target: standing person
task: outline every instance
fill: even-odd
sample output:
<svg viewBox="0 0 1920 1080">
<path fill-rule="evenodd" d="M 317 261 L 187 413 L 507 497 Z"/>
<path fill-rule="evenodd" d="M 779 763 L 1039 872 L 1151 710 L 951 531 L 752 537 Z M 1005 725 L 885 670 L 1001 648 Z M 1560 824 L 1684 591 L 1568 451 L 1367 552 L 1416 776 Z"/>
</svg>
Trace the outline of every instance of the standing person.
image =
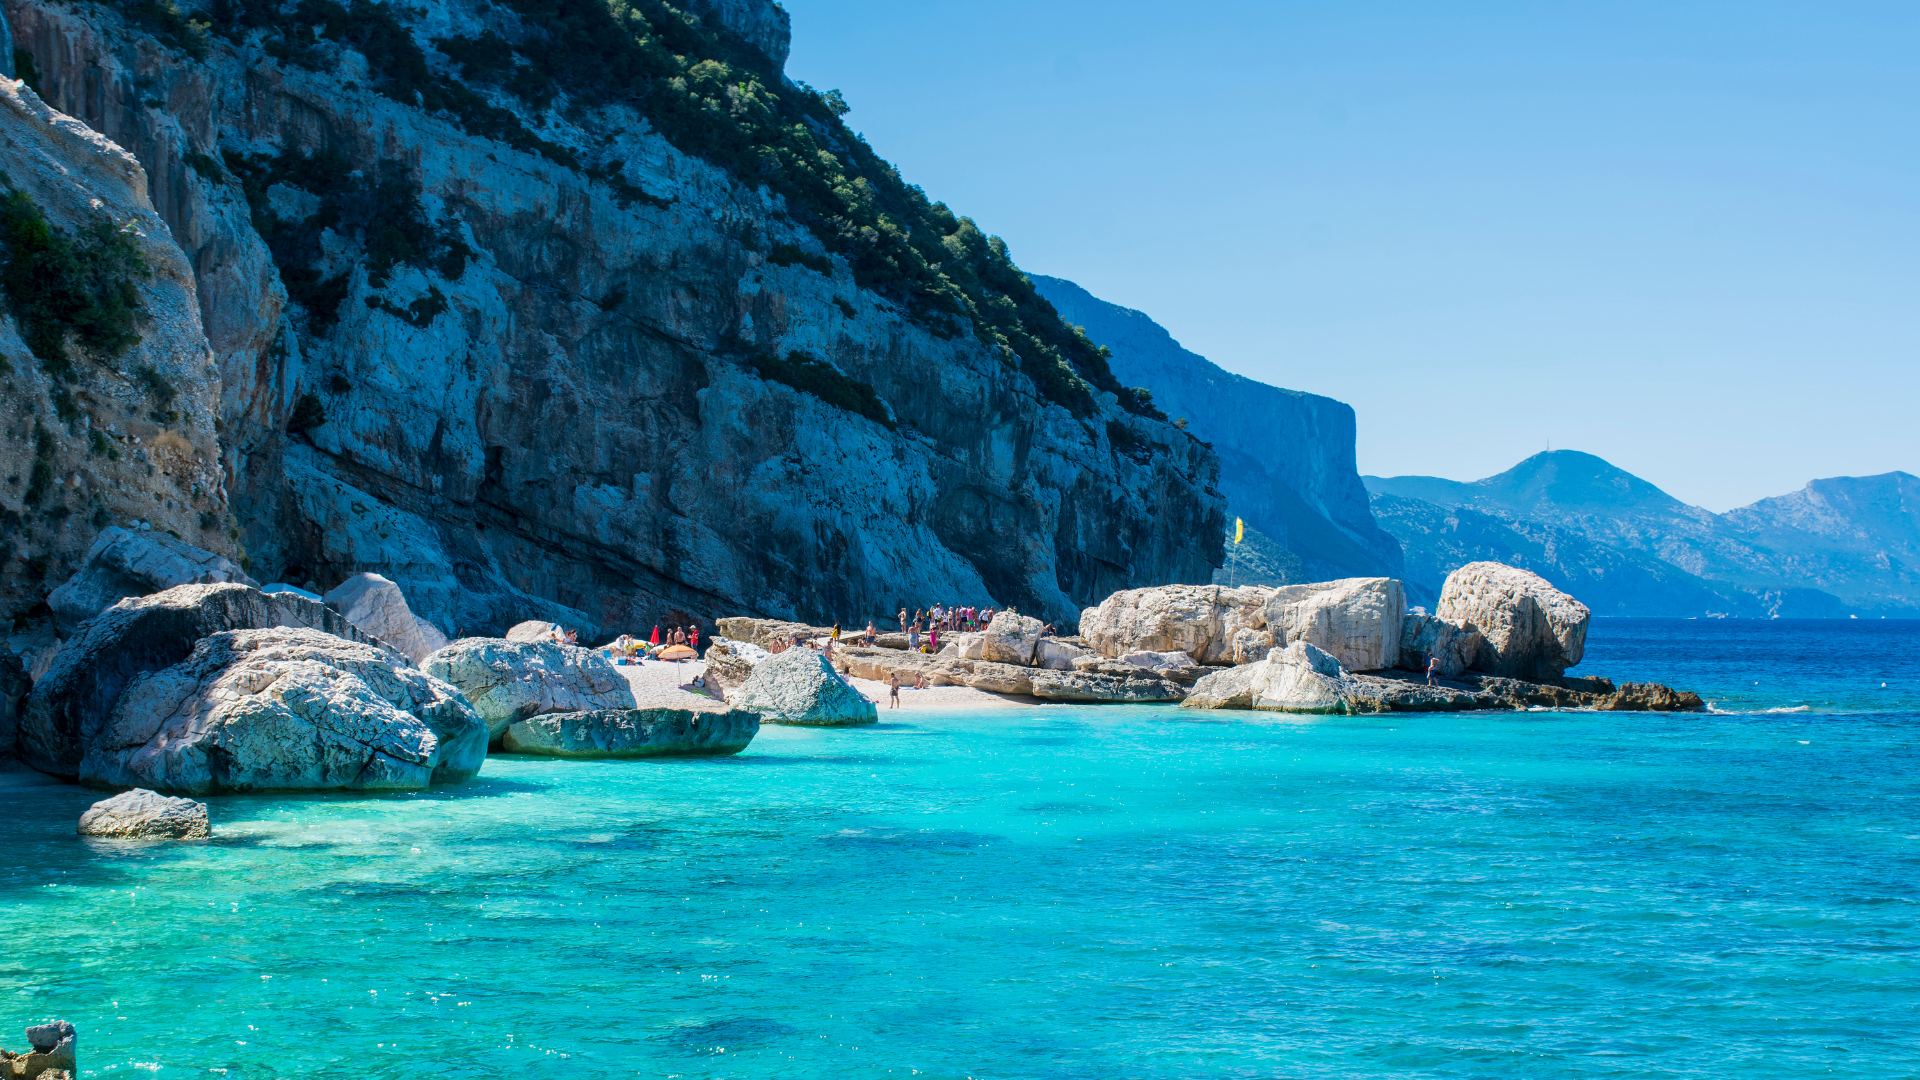
<svg viewBox="0 0 1920 1080">
<path fill-rule="evenodd" d="M 939 633 L 940 627 L 937 623 L 930 629 L 928 638 L 929 646 L 930 653 L 938 653 L 939 649 Z"/>
<path fill-rule="evenodd" d="M 903 606 L 898 613 L 898 618 L 900 625 L 900 631 L 905 634 L 908 629 L 908 613 Z"/>
<path fill-rule="evenodd" d="M 920 641 L 919 624 L 917 620 L 910 624 L 907 633 L 908 637 L 909 651 L 917 653 L 920 649 Z"/>
<path fill-rule="evenodd" d="M 877 629 L 874 622 L 870 619 L 864 632 L 867 645 L 871 647 L 876 642 L 878 634 Z"/>
<path fill-rule="evenodd" d="M 900 677 L 898 671 L 891 671 L 888 678 L 889 688 L 890 706 L 897 709 L 900 705 Z"/>
<path fill-rule="evenodd" d="M 1439 665 L 1437 656 L 1430 656 L 1426 671 L 1426 680 L 1429 687 L 1436 687 Z"/>
<path fill-rule="evenodd" d="M 688 643 L 690 647 L 698 651 L 699 645 L 699 629 L 697 625 L 690 625 L 688 628 Z"/>
</svg>

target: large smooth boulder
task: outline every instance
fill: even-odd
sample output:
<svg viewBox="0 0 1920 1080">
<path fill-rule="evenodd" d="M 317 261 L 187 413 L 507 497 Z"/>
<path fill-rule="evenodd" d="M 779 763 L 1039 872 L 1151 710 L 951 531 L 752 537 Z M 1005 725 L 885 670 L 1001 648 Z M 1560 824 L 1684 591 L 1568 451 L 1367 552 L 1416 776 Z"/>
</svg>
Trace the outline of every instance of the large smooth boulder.
<svg viewBox="0 0 1920 1080">
<path fill-rule="evenodd" d="M 541 620 L 527 620 L 514 625 L 505 633 L 504 640 L 515 643 L 529 643 L 554 642 L 554 632 L 560 628 L 556 624 Z"/>
<path fill-rule="evenodd" d="M 244 584 L 181 585 L 153 595 L 123 600 L 85 623 L 77 636 L 66 642 L 34 687 L 21 721 L 18 746 L 21 759 L 38 770 L 69 779 L 77 778 L 80 762 L 96 733 L 112 713 L 122 691 L 139 675 L 168 668 L 185 660 L 202 638 L 227 630 L 302 627 L 354 641 L 373 643 L 330 608 L 291 594 L 268 595 Z M 397 654 L 390 654 L 393 663 L 404 663 Z"/>
<path fill-rule="evenodd" d="M 125 598 L 144 596 L 185 584 L 232 582 L 251 586 L 256 584 L 237 563 L 161 532 L 132 530 L 112 525 L 99 533 L 75 573 L 48 596 L 48 604 L 61 634 L 71 634 L 88 619 Z"/>
<path fill-rule="evenodd" d="M 79 780 L 103 786 L 139 786 L 186 794 L 262 791 L 405 790 L 463 781 L 477 773 L 485 759 L 488 735 L 485 723 L 453 686 L 407 666 L 389 650 L 306 628 L 223 631 L 201 639 L 183 663 L 137 676 L 121 692 L 106 723 L 94 734 L 78 767 Z"/>
<path fill-rule="evenodd" d="M 1349 671 L 1383 670 L 1396 666 L 1399 659 L 1403 616 L 1406 608 L 1403 583 L 1387 577 L 1345 579 L 1315 584 L 1290 585 L 1275 589 L 1265 605 L 1268 627 L 1273 633 L 1276 647 L 1305 642 L 1331 655 Z"/>
<path fill-rule="evenodd" d="M 1000 611 L 995 614 L 985 629 L 979 632 L 980 655 L 972 658 L 995 663 L 1035 666 L 1045 624 L 1039 619 L 1009 611 Z"/>
<path fill-rule="evenodd" d="M 349 577 L 323 596 L 323 601 L 338 612 L 359 630 L 395 649 L 415 664 L 449 644 L 449 639 L 433 624 L 413 613 L 398 585 L 386 577 L 371 573 L 361 573 Z"/>
<path fill-rule="evenodd" d="M 748 643 L 722 638 L 711 643 L 704 654 L 706 685 L 728 697 L 743 686 L 755 667 L 769 656 L 767 649 Z"/>
<path fill-rule="evenodd" d="M 539 714 L 635 708 L 639 703 L 629 682 L 603 653 L 550 641 L 514 642 L 491 638 L 465 638 L 430 655 L 420 664 L 423 671 L 456 687 L 487 724 L 491 738 L 499 740 L 513 723 Z"/>
<path fill-rule="evenodd" d="M 1272 649 L 1266 659 L 1202 677 L 1182 703 L 1185 707 L 1215 709 L 1252 709 L 1285 713 L 1334 714 L 1367 711 L 1357 697 L 1355 680 L 1332 655 L 1307 642 L 1295 642 L 1284 648 Z"/>
<path fill-rule="evenodd" d="M 1165 586 L 1119 592 L 1082 614 L 1081 636 L 1104 657 L 1119 658 L 1135 652 L 1186 652 L 1199 666 L 1234 665 L 1256 662 L 1272 649 L 1302 640 L 1328 652 L 1353 671 L 1391 668 L 1399 659 L 1404 590 L 1400 582 L 1389 578 L 1354 578 L 1328 582 L 1277 587 Z"/>
<path fill-rule="evenodd" d="M 207 804 L 192 799 L 168 797 L 146 789 L 137 788 L 93 804 L 80 818 L 77 827 L 79 835 L 101 838 L 149 840 L 205 839 L 211 834 Z"/>
<path fill-rule="evenodd" d="M 1398 667 L 1424 674 L 1430 659 L 1438 659 L 1437 674 L 1443 678 L 1456 678 L 1470 670 L 1478 660 L 1482 639 L 1477 630 L 1458 626 L 1432 615 L 1408 614 L 1403 618 Z"/>
<path fill-rule="evenodd" d="M 766 722 L 810 726 L 847 726 L 877 723 L 877 706 L 844 680 L 824 656 L 804 647 L 776 654 L 757 665 L 730 703 L 737 708 L 759 713 Z"/>
<path fill-rule="evenodd" d="M 1068 671 L 1075 670 L 1075 662 L 1081 658 L 1099 655 L 1092 650 L 1057 638 L 1041 638 L 1036 649 L 1034 666 L 1059 671 Z"/>
<path fill-rule="evenodd" d="M 540 714 L 511 724 L 502 738 L 502 748 L 510 753 L 577 759 L 612 759 L 675 756 L 723 756 L 742 752 L 758 732 L 761 720 L 757 713 L 739 709 L 712 711 L 662 708 Z"/>
<path fill-rule="evenodd" d="M 1556 679 L 1581 661 L 1591 613 L 1586 606 L 1533 573 L 1495 562 L 1476 562 L 1457 569 L 1445 581 L 1435 614 L 1442 621 L 1477 632 L 1481 639 L 1474 669 L 1502 676 L 1534 680 Z"/>
<path fill-rule="evenodd" d="M 1216 586 L 1172 585 L 1119 591 L 1081 615 L 1080 636 L 1095 651 L 1108 658 L 1118 658 L 1132 652 L 1185 652 L 1203 664 L 1249 663 L 1274 645 L 1266 629 L 1265 604 L 1272 590 L 1256 587 L 1227 588 Z M 1253 646 L 1238 641 L 1242 630 L 1259 638 L 1258 654 L 1243 654 L 1243 650 Z"/>
</svg>

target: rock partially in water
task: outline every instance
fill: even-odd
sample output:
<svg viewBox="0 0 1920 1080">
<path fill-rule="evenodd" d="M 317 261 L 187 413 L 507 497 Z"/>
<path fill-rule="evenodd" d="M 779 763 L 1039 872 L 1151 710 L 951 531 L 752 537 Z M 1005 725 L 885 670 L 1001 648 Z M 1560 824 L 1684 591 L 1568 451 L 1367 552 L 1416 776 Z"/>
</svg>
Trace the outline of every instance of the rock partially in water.
<svg viewBox="0 0 1920 1080">
<path fill-rule="evenodd" d="M 1343 667 L 1353 672 L 1394 668 L 1399 660 L 1403 616 L 1406 609 L 1404 588 L 1398 580 L 1382 577 L 1366 577 L 1276 588 L 1265 604 L 1266 621 L 1277 646 L 1306 642 L 1332 656 Z"/>
<path fill-rule="evenodd" d="M 499 739 L 513 723 L 531 716 L 549 713 L 633 708 L 639 704 L 628 681 L 603 653 L 547 641 L 518 642 L 489 638 L 465 638 L 431 654 L 421 665 L 425 672 L 458 688 L 486 723 L 491 738 Z"/>
<path fill-rule="evenodd" d="M 181 664 L 135 677 L 118 697 L 107 723 L 95 733 L 77 770 L 81 781 L 106 786 L 138 786 L 196 795 L 221 792 L 417 789 L 471 779 L 485 761 L 487 726 L 452 686 L 406 666 L 388 650 L 301 628 L 225 631 L 203 638 Z"/>
<path fill-rule="evenodd" d="M 398 585 L 379 574 L 361 573 L 349 577 L 324 596 L 323 601 L 364 633 L 395 649 L 415 664 L 420 664 L 426 657 L 448 645 L 448 637 L 432 624 L 413 613 Z"/>
<path fill-rule="evenodd" d="M 731 700 L 734 707 L 759 713 L 766 722 L 810 726 L 851 726 L 877 723 L 877 706 L 842 678 L 825 656 L 803 647 L 776 654 L 756 666 L 748 679 Z"/>
<path fill-rule="evenodd" d="M 112 525 L 99 533 L 75 573 L 48 596 L 48 604 L 61 634 L 72 634 L 88 619 L 125 598 L 150 595 L 179 585 L 233 582 L 251 586 L 256 583 L 233 561 L 157 531 L 136 531 Z"/>
<path fill-rule="evenodd" d="M 31 1050 L 21 1055 L 0 1049 L 0 1077 L 22 1080 L 72 1080 L 77 1071 L 76 1033 L 72 1024 L 61 1019 L 28 1028 L 25 1033 Z"/>
<path fill-rule="evenodd" d="M 38 770 L 70 779 L 78 777 L 80 763 L 128 685 L 138 676 L 184 662 L 202 638 L 227 630 L 295 627 L 312 629 L 350 641 L 372 643 L 330 608 L 291 594 L 268 595 L 242 584 L 181 585 L 151 596 L 123 600 L 87 622 L 77 636 L 63 644 L 46 673 L 35 684 L 20 725 L 19 752 L 22 759 Z M 403 659 L 382 649 L 394 665 L 404 666 Z"/>
<path fill-rule="evenodd" d="M 1031 696 L 1052 701 L 1096 703 L 1147 703 L 1180 701 L 1186 693 L 1182 687 L 1151 672 L 1128 665 L 1131 670 L 1123 674 L 1035 669 L 1030 676 Z"/>
<path fill-rule="evenodd" d="M 205 839 L 211 834 L 207 804 L 192 799 L 167 797 L 146 789 L 137 788 L 93 804 L 78 820 L 79 835 L 102 838 L 152 840 Z"/>
<path fill-rule="evenodd" d="M 1535 574 L 1496 562 L 1477 562 L 1456 569 L 1445 582 L 1435 614 L 1441 621 L 1477 631 L 1482 639 L 1474 669 L 1501 676 L 1535 680 L 1556 679 L 1581 661 L 1590 617 L 1589 608 Z"/>
<path fill-rule="evenodd" d="M 635 758 L 677 756 L 722 756 L 740 753 L 760 730 L 760 714 L 742 709 L 699 710 L 654 708 L 542 714 L 513 723 L 501 739 L 505 752 L 562 758 Z"/>
</svg>

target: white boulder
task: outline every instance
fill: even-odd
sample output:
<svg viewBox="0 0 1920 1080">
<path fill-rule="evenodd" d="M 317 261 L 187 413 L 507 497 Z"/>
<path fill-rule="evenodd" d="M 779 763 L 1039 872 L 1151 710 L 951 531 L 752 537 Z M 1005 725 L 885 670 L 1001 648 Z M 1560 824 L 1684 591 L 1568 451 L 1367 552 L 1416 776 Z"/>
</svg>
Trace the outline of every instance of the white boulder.
<svg viewBox="0 0 1920 1080">
<path fill-rule="evenodd" d="M 256 583 L 233 561 L 156 531 L 135 531 L 111 525 L 98 534 L 75 573 L 48 596 L 48 603 L 61 634 L 72 634 L 80 624 L 124 598 L 148 595 L 185 584 L 234 582 L 252 586 Z"/>
<path fill-rule="evenodd" d="M 515 625 L 507 631 L 504 640 L 515 643 L 554 642 L 554 633 L 558 628 L 557 624 L 540 620 L 528 620 Z"/>
<path fill-rule="evenodd" d="M 842 678 L 823 655 L 806 648 L 794 648 L 772 656 L 757 665 L 731 701 L 732 706 L 760 714 L 764 722 L 813 726 L 849 726 L 877 723 L 877 706 Z"/>
<path fill-rule="evenodd" d="M 361 631 L 395 649 L 416 665 L 449 643 L 447 636 L 431 623 L 414 614 L 397 584 L 379 574 L 359 573 L 348 578 L 324 596 L 323 600 Z"/>
<path fill-rule="evenodd" d="M 1324 649 L 1353 671 L 1391 668 L 1399 659 L 1404 590 L 1400 582 L 1389 578 L 1354 578 L 1328 582 L 1270 588 L 1173 585 L 1119 592 L 1082 614 L 1081 635 L 1100 654 L 1116 659 L 1137 652 L 1185 652 L 1199 665 L 1245 664 L 1256 661 L 1272 649 L 1300 640 Z"/>
<path fill-rule="evenodd" d="M 1399 666 L 1405 669 L 1424 673 L 1431 658 L 1440 661 L 1435 671 L 1442 678 L 1456 678 L 1471 669 L 1480 657 L 1481 637 L 1476 630 L 1460 627 L 1432 615 L 1410 614 L 1403 619 Z"/>
<path fill-rule="evenodd" d="M 1556 679 L 1581 661 L 1591 614 L 1586 606 L 1531 572 L 1494 562 L 1479 562 L 1460 567 L 1446 578 L 1435 614 L 1439 620 L 1477 632 L 1481 640 L 1474 668 L 1497 675 L 1534 680 Z"/>
<path fill-rule="evenodd" d="M 387 650 L 303 628 L 222 631 L 200 640 L 183 663 L 135 677 L 118 697 L 107 723 L 91 740 L 78 769 L 81 782 L 195 794 L 220 792 L 418 789 L 470 779 L 485 762 L 486 725 L 452 686 L 408 667 Z"/>
<path fill-rule="evenodd" d="M 1265 660 L 1202 677 L 1182 703 L 1183 707 L 1213 709 L 1251 709 L 1286 713 L 1337 714 L 1361 711 L 1355 680 L 1332 655 L 1307 642 L 1294 642 L 1289 647 L 1273 649 Z"/>
<path fill-rule="evenodd" d="M 631 684 L 603 653 L 550 641 L 518 642 L 489 638 L 463 638 L 424 659 L 421 670 L 458 688 L 486 723 L 491 739 L 499 739 L 514 722 L 540 714 L 635 708 L 638 704 Z"/>
<path fill-rule="evenodd" d="M 93 804 L 78 821 L 79 835 L 103 838 L 153 840 L 176 839 L 204 839 L 210 835 L 208 808 L 205 803 L 190 799 L 164 796 L 147 789 L 137 788 Z"/>
</svg>

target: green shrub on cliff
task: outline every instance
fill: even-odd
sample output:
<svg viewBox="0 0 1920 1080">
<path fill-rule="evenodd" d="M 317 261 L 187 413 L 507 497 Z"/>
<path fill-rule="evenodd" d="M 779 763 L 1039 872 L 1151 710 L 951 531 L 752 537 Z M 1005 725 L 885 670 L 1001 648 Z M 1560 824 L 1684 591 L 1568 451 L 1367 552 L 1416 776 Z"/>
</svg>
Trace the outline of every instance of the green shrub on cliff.
<svg viewBox="0 0 1920 1080">
<path fill-rule="evenodd" d="M 831 365 L 798 352 L 791 352 L 784 358 L 762 347 L 748 353 L 749 362 L 761 376 L 809 394 L 836 407 L 865 417 L 890 429 L 896 428 L 896 422 L 876 392 L 869 384 L 847 375 Z"/>
<path fill-rule="evenodd" d="M 54 378 L 64 380 L 72 374 L 72 348 L 103 357 L 120 353 L 138 341 L 137 322 L 143 310 L 135 282 L 149 273 L 133 239 L 106 217 L 96 217 L 75 234 L 52 224 L 26 193 L 13 189 L 0 197 L 0 290 L 26 344 Z"/>
</svg>

